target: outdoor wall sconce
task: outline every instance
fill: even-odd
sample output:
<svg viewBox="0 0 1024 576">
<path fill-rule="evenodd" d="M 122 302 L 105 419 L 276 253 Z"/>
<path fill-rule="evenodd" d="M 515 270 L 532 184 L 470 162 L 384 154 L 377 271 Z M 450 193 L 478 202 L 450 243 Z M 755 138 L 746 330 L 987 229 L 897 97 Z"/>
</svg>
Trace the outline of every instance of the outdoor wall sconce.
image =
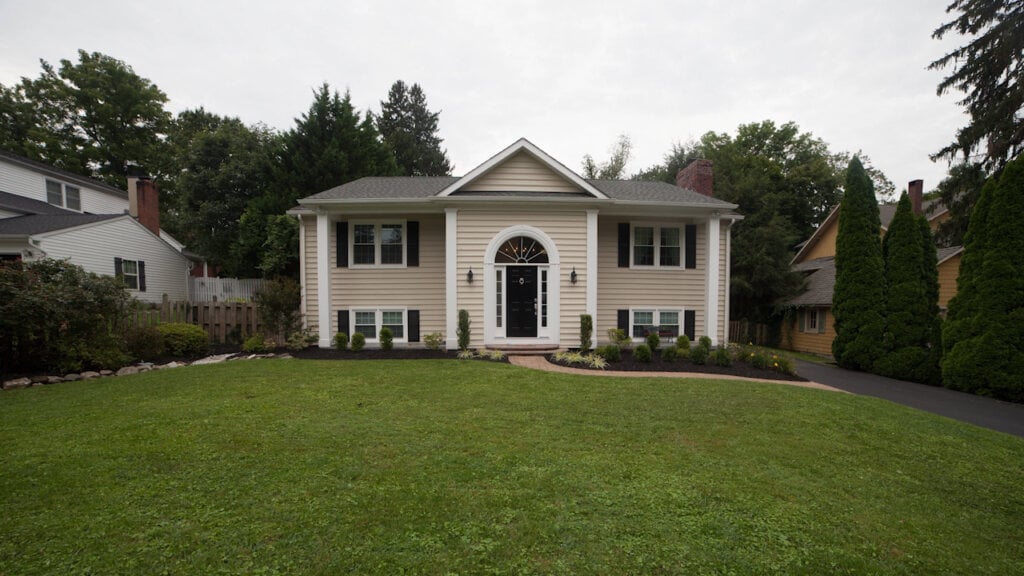
<svg viewBox="0 0 1024 576">
<path fill-rule="evenodd" d="M 570 281 L 572 285 L 576 285 L 577 284 L 578 276 L 574 266 L 573 268 L 570 275 Z"/>
<path fill-rule="evenodd" d="M 474 276 L 471 266 L 469 270 L 468 269 L 466 280 L 467 278 L 467 283 L 472 284 L 473 282 Z"/>
</svg>

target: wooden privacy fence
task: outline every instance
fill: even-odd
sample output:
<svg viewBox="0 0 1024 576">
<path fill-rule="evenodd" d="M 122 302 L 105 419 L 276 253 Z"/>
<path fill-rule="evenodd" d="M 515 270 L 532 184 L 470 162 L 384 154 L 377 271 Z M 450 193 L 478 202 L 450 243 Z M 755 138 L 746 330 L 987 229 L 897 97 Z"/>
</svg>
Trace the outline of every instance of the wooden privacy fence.
<svg viewBox="0 0 1024 576">
<path fill-rule="evenodd" d="M 188 323 L 202 327 L 214 342 L 223 342 L 232 331 L 238 328 L 238 336 L 243 340 L 257 332 L 260 327 L 258 318 L 257 307 L 254 303 L 242 302 L 172 302 L 165 299 L 157 308 L 137 311 L 128 319 L 131 326 L 147 326 L 173 322 Z M 279 337 L 278 342 L 284 342 Z"/>
<path fill-rule="evenodd" d="M 753 323 L 746 320 L 730 321 L 729 326 L 729 340 L 736 343 L 743 344 L 751 343 L 760 346 L 766 346 L 771 344 L 770 339 L 770 334 L 768 325 L 764 324 Z"/>
</svg>

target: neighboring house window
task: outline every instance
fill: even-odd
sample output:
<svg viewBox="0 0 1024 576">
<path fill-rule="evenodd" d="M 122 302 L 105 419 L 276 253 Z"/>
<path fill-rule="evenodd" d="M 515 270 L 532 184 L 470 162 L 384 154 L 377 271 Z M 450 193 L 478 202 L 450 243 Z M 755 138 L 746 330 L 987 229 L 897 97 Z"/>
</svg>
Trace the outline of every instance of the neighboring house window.
<svg viewBox="0 0 1024 576">
<path fill-rule="evenodd" d="M 644 339 L 650 333 L 656 330 L 659 335 L 664 338 L 676 338 L 680 333 L 680 318 L 681 312 L 677 310 L 637 309 L 631 311 L 630 335 L 636 339 Z"/>
<path fill-rule="evenodd" d="M 824 333 L 825 315 L 825 310 L 819 308 L 817 309 L 808 309 L 803 311 L 803 332 L 812 333 Z"/>
<path fill-rule="evenodd" d="M 631 243 L 632 266 L 671 267 L 680 267 L 682 263 L 682 252 L 681 229 L 677 226 L 644 226 L 634 225 L 632 228 Z"/>
<path fill-rule="evenodd" d="M 127 289 L 146 292 L 146 285 L 145 262 L 138 260 L 131 260 L 116 258 L 114 260 L 114 270 L 115 276 L 121 279 Z"/>
<path fill-rule="evenodd" d="M 367 340 L 377 340 L 380 330 L 385 327 L 390 329 L 395 340 L 405 340 L 407 332 L 407 315 L 405 310 L 399 309 L 377 309 L 373 310 L 354 310 L 354 328 L 353 333 L 362 333 Z"/>
<path fill-rule="evenodd" d="M 81 211 L 81 196 L 79 188 L 51 180 L 46 180 L 47 202 L 53 205 L 63 207 L 77 211 Z"/>
<path fill-rule="evenodd" d="M 352 262 L 354 266 L 371 266 L 375 265 L 400 266 L 405 264 L 406 243 L 405 224 L 401 223 L 354 223 L 352 227 Z"/>
</svg>

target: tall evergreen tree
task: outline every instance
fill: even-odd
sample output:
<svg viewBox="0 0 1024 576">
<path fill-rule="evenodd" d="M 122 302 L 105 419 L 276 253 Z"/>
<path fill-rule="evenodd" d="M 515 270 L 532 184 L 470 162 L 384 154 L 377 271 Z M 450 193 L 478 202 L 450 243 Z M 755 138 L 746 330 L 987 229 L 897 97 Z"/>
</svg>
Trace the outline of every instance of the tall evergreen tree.
<svg viewBox="0 0 1024 576">
<path fill-rule="evenodd" d="M 442 139 L 437 136 L 439 112 L 431 112 L 427 105 L 426 97 L 421 87 L 414 83 L 410 89 L 402 80 L 398 80 L 390 88 L 387 101 L 381 101 L 381 113 L 376 119 L 376 125 L 384 141 L 393 152 L 401 174 L 408 176 L 439 176 L 450 175 L 452 170 L 446 151 L 441 148 Z"/>
<path fill-rule="evenodd" d="M 1024 227 L 1020 227 L 1019 216 L 1024 210 L 1024 157 L 1019 157 L 1004 167 L 997 184 L 987 183 L 983 192 L 969 230 L 961 267 L 962 288 L 967 290 L 967 294 L 959 294 L 950 305 L 950 324 L 944 332 L 944 345 L 948 350 L 942 362 L 944 384 L 949 387 L 1018 402 L 1024 402 L 1024 274 Z"/>
<path fill-rule="evenodd" d="M 875 372 L 900 379 L 935 384 L 940 382 L 937 352 L 939 344 L 934 330 L 937 319 L 937 276 L 935 250 L 930 233 L 919 225 L 923 218 L 914 216 L 908 196 L 905 192 L 899 200 L 895 214 L 883 240 L 883 255 L 885 267 L 886 307 L 885 352 L 875 365 Z"/>
<path fill-rule="evenodd" d="M 852 369 L 870 371 L 882 354 L 882 340 L 885 328 L 884 269 L 880 240 L 880 216 L 872 182 L 859 159 L 854 156 L 847 170 L 845 193 L 839 209 L 839 226 L 835 257 L 836 277 L 833 300 L 836 336 L 831 346 L 838 365 Z"/>
</svg>

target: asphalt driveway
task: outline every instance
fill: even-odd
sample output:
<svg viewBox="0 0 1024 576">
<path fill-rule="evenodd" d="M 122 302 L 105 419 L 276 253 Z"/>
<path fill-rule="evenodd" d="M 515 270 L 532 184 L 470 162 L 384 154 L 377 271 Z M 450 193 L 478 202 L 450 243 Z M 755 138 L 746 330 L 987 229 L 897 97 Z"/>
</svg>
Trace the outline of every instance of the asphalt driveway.
<svg viewBox="0 0 1024 576">
<path fill-rule="evenodd" d="M 1024 404 L 1015 404 L 941 388 L 892 379 L 867 373 L 851 371 L 828 365 L 796 360 L 797 373 L 810 380 L 856 394 L 876 397 L 954 419 L 1024 438 Z"/>
</svg>

